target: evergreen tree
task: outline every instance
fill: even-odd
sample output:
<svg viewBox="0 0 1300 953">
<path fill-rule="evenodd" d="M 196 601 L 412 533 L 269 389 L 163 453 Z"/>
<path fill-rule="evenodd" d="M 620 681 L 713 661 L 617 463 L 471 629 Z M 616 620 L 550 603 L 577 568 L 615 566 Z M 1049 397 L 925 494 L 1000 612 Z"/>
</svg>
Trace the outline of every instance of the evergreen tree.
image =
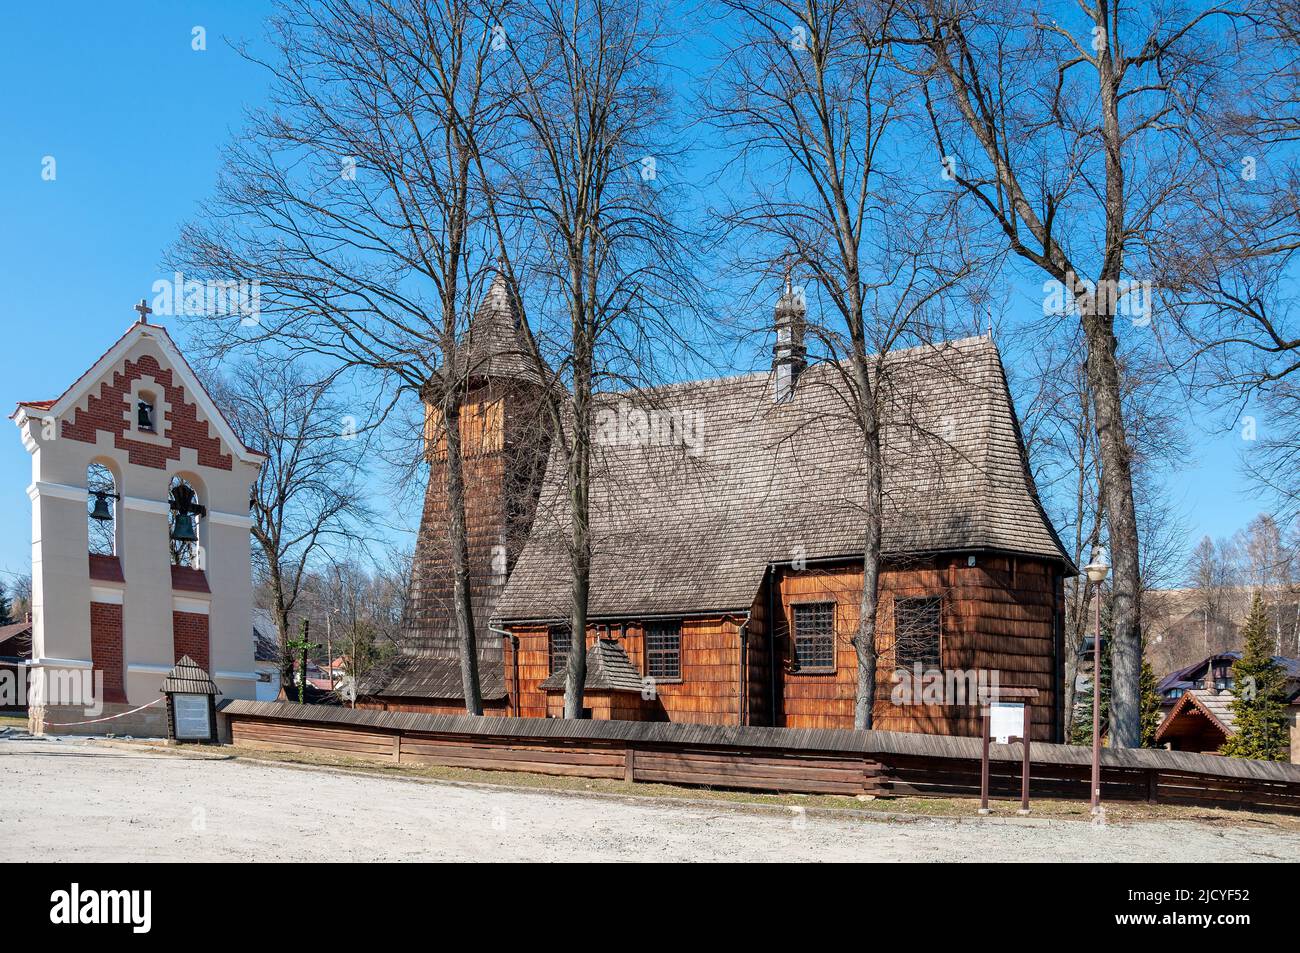
<svg viewBox="0 0 1300 953">
<path fill-rule="evenodd" d="M 1256 593 L 1242 631 L 1244 643 L 1242 655 L 1233 665 L 1234 697 L 1231 707 L 1235 717 L 1235 735 L 1226 742 L 1221 750 L 1222 754 L 1239 757 L 1273 761 L 1287 761 L 1289 734 L 1286 707 L 1286 679 L 1284 670 L 1273 660 L 1268 618 L 1260 595 Z"/>
<path fill-rule="evenodd" d="M 299 639 L 290 641 L 287 646 L 290 652 L 301 652 L 301 666 L 298 679 L 298 701 L 301 705 L 306 703 L 306 693 L 308 674 L 309 653 L 321 646 L 309 640 L 310 620 L 304 617 L 301 621 L 301 633 Z"/>
<path fill-rule="evenodd" d="M 1076 693 L 1075 715 L 1070 740 L 1072 744 L 1090 746 L 1092 742 L 1092 708 L 1094 691 L 1092 684 L 1092 662 L 1090 658 L 1081 664 L 1078 673 L 1088 679 L 1088 689 Z M 1104 727 L 1108 724 L 1110 700 L 1111 668 L 1110 650 L 1111 646 L 1111 620 L 1108 606 L 1103 605 L 1101 623 L 1103 646 L 1101 665 L 1101 703 L 1100 722 Z"/>
<path fill-rule="evenodd" d="M 1151 664 L 1144 656 L 1140 674 L 1140 698 L 1141 742 L 1143 747 L 1156 747 L 1155 737 L 1160 722 L 1161 702 L 1157 689 L 1157 680 Z"/>
<path fill-rule="evenodd" d="M 12 616 L 12 608 L 10 598 L 2 583 L 0 585 L 0 626 L 12 624 L 15 621 Z"/>
</svg>

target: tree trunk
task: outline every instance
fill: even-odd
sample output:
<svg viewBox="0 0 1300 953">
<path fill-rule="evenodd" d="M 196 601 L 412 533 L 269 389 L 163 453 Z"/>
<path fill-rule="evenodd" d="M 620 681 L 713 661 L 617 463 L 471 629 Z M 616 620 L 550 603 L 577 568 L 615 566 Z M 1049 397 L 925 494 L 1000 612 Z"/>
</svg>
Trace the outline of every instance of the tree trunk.
<svg viewBox="0 0 1300 953">
<path fill-rule="evenodd" d="M 1112 330 L 1113 314 L 1090 299 L 1083 323 L 1088 345 L 1087 365 L 1101 464 L 1102 493 L 1108 521 L 1113 570 L 1111 598 L 1112 628 L 1110 731 L 1113 747 L 1139 747 L 1141 743 L 1140 708 L 1141 633 L 1139 545 L 1133 491 L 1130 453 L 1124 429 L 1119 370 L 1116 354 L 1117 342 Z M 1094 314 L 1092 309 L 1106 313 Z"/>
<path fill-rule="evenodd" d="M 282 578 L 276 563 L 273 558 L 270 562 L 270 582 L 278 641 L 280 678 L 281 691 L 287 700 L 289 696 L 288 686 L 293 685 L 294 668 L 290 641 L 290 619 L 284 596 Z"/>
<path fill-rule="evenodd" d="M 873 727 L 878 654 L 876 641 L 882 532 L 882 458 L 874 395 L 867 389 L 860 389 L 864 427 L 867 495 L 864 533 L 863 582 L 860 604 L 860 622 L 854 643 L 857 657 L 857 680 L 854 729 L 868 730 Z M 866 372 L 859 358 L 858 385 L 864 388 L 868 385 Z"/>
<path fill-rule="evenodd" d="M 586 670 L 586 650 L 585 641 L 590 581 L 591 547 L 589 529 L 590 450 L 587 439 L 586 414 L 584 409 L 575 414 L 574 454 L 570 469 L 570 500 L 572 513 L 571 584 L 572 601 L 571 612 L 571 647 L 565 679 L 564 716 L 567 720 L 582 718 Z"/>
<path fill-rule="evenodd" d="M 465 500 L 464 476 L 462 466 L 463 457 L 460 431 L 461 407 L 460 398 L 454 384 L 443 400 L 443 419 L 447 445 L 446 481 L 453 583 L 453 610 L 466 712 L 471 715 L 483 715 L 473 613 Z"/>
<path fill-rule="evenodd" d="M 1109 526 L 1113 568 L 1111 600 L 1113 646 L 1111 651 L 1110 714 L 1111 744 L 1116 747 L 1141 747 L 1140 698 L 1141 650 L 1139 546 L 1129 449 L 1125 429 L 1116 339 L 1113 328 L 1126 241 L 1124 139 L 1119 114 L 1121 80 L 1114 63 L 1119 37 L 1112 35 L 1109 2 L 1099 0 L 1091 12 L 1106 41 L 1096 55 L 1102 118 L 1102 140 L 1105 162 L 1105 251 L 1095 292 L 1087 296 L 1091 307 L 1083 313 L 1083 330 L 1088 343 L 1087 365 L 1102 468 L 1102 493 Z"/>
</svg>

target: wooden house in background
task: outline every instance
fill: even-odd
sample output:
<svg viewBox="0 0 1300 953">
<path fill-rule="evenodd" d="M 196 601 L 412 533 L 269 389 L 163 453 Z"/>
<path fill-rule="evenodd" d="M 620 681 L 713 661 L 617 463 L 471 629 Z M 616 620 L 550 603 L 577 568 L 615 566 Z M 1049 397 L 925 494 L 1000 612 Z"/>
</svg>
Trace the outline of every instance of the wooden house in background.
<svg viewBox="0 0 1300 953">
<path fill-rule="evenodd" d="M 1162 718 L 1155 737 L 1156 744 L 1173 750 L 1217 754 L 1225 742 L 1236 734 L 1236 719 L 1233 708 L 1235 681 L 1232 666 L 1243 654 L 1235 651 L 1215 654 L 1169 674 L 1157 686 L 1162 705 Z M 1292 763 L 1300 763 L 1300 659 L 1273 655 L 1273 660 L 1286 674 L 1287 717 L 1290 735 L 1289 758 Z"/>
<path fill-rule="evenodd" d="M 27 673 L 32 656 L 32 643 L 33 627 L 30 618 L 26 621 L 0 626 L 0 712 L 26 712 L 27 708 L 25 697 Z"/>
<path fill-rule="evenodd" d="M 534 411 L 541 384 L 519 352 L 518 321 L 499 282 L 470 327 L 468 345 L 478 356 L 468 426 L 471 548 L 485 704 L 490 713 L 553 718 L 561 710 L 564 666 L 571 651 L 589 652 L 585 703 L 591 717 L 851 729 L 857 676 L 855 645 L 862 585 L 863 466 L 859 431 L 845 400 L 846 376 L 835 362 L 805 363 L 803 304 L 788 291 L 777 305 L 775 357 L 771 371 L 602 396 L 597 419 L 589 630 L 576 639 L 569 626 L 568 515 L 563 473 Z M 989 338 L 972 338 L 894 352 L 886 364 L 884 564 L 880 583 L 876 728 L 974 736 L 979 728 L 978 704 L 897 703 L 895 670 L 951 672 L 1039 690 L 1034 737 L 1057 740 L 1063 675 L 1063 579 L 1073 568 L 1038 500 L 998 351 Z M 364 685 L 360 706 L 400 710 L 464 712 L 451 620 L 437 440 L 430 448 L 431 477 L 413 574 L 409 645 L 398 661 Z"/>
</svg>

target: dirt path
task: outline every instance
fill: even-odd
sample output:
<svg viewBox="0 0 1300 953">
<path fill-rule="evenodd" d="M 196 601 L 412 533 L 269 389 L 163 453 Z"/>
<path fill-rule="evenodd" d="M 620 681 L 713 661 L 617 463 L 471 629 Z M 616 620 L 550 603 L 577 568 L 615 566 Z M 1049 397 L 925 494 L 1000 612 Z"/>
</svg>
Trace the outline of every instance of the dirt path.
<svg viewBox="0 0 1300 953">
<path fill-rule="evenodd" d="M 1028 860 L 1259 861 L 1300 859 L 1300 834 L 1264 829 L 1228 829 L 1189 822 L 1159 821 L 1097 827 L 1087 823 L 925 819 L 904 822 L 813 813 L 806 814 L 452 785 L 231 760 L 192 759 L 69 741 L 2 740 L 0 750 L 0 860 L 308 860 L 727 861 Z"/>
</svg>

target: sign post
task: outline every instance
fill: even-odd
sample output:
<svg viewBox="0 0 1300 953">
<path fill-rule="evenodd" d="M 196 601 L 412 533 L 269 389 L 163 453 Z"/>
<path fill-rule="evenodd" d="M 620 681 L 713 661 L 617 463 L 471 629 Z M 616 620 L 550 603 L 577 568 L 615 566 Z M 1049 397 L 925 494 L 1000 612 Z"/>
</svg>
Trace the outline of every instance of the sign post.
<svg viewBox="0 0 1300 953">
<path fill-rule="evenodd" d="M 989 814 L 990 746 L 994 739 L 1000 744 L 1008 744 L 1016 735 L 1021 739 L 1023 752 L 1022 763 L 1021 803 L 1018 813 L 1026 816 L 1029 812 L 1029 782 L 1031 766 L 1031 702 L 1038 697 L 1038 689 L 998 688 L 989 693 L 987 706 L 982 711 L 981 798 L 979 814 Z"/>
<path fill-rule="evenodd" d="M 215 697 L 221 692 L 208 674 L 186 654 L 173 668 L 163 683 L 162 690 L 167 699 L 168 738 L 175 743 L 191 742 L 214 743 L 218 740 L 215 713 Z"/>
<path fill-rule="evenodd" d="M 990 715 L 988 707 L 983 710 L 981 721 L 982 727 L 981 785 L 981 801 L 979 813 L 985 815 L 989 813 L 990 760 L 989 756 L 990 746 Z"/>
</svg>

